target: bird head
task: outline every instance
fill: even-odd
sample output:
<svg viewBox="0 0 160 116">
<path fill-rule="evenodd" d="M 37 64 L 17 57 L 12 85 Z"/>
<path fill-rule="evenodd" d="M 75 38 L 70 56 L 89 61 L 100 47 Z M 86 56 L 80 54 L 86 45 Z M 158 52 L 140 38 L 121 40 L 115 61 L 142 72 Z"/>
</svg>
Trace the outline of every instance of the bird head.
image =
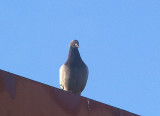
<svg viewBox="0 0 160 116">
<path fill-rule="evenodd" d="M 72 40 L 70 43 L 70 47 L 75 48 L 79 48 L 79 44 L 78 40 Z"/>
</svg>

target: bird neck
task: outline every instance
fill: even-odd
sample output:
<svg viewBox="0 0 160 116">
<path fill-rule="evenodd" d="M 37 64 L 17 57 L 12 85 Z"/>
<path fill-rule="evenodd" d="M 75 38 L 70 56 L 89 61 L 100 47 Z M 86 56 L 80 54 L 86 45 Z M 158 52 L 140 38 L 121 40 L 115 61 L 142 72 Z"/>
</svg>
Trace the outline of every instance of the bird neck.
<svg viewBox="0 0 160 116">
<path fill-rule="evenodd" d="M 67 62 L 74 63 L 78 61 L 81 61 L 82 60 L 80 56 L 80 54 L 77 48 L 71 48 L 70 46 L 69 50 L 69 54 L 68 57 Z"/>
</svg>

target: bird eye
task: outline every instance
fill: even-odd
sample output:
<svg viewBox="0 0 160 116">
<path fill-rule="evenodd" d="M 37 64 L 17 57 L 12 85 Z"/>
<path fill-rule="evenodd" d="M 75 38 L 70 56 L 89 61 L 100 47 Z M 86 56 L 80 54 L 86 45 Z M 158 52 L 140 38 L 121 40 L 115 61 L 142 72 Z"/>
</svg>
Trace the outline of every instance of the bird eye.
<svg viewBox="0 0 160 116">
<path fill-rule="evenodd" d="M 74 43 L 75 42 L 71 42 L 72 46 Z"/>
</svg>

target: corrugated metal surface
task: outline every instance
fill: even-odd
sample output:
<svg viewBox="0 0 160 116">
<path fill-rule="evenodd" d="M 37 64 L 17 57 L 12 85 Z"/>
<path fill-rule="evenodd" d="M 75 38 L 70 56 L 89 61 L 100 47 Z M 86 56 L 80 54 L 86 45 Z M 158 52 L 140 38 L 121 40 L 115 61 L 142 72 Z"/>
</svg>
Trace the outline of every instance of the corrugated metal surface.
<svg viewBox="0 0 160 116">
<path fill-rule="evenodd" d="M 139 116 L 137 115 L 120 109 L 98 102 L 90 99 L 75 95 L 44 84 L 34 81 L 28 79 L 17 75 L 13 74 L 0 70 L 0 116 Z"/>
</svg>

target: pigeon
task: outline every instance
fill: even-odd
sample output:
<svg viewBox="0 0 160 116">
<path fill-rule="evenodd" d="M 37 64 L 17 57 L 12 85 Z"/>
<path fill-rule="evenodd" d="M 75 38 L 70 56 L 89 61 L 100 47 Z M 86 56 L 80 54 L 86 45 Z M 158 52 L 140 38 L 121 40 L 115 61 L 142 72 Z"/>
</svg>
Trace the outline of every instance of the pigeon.
<svg viewBox="0 0 160 116">
<path fill-rule="evenodd" d="M 87 65 L 84 63 L 82 59 L 78 50 L 79 46 L 79 44 L 78 40 L 72 40 L 70 43 L 69 47 L 69 51 L 68 58 L 65 63 L 66 64 L 63 64 L 60 68 L 59 72 L 60 78 L 60 86 L 64 91 L 68 91 L 72 93 L 77 95 L 81 95 L 81 93 L 84 89 L 86 85 L 88 78 L 88 73 L 89 73 Z"/>
</svg>

